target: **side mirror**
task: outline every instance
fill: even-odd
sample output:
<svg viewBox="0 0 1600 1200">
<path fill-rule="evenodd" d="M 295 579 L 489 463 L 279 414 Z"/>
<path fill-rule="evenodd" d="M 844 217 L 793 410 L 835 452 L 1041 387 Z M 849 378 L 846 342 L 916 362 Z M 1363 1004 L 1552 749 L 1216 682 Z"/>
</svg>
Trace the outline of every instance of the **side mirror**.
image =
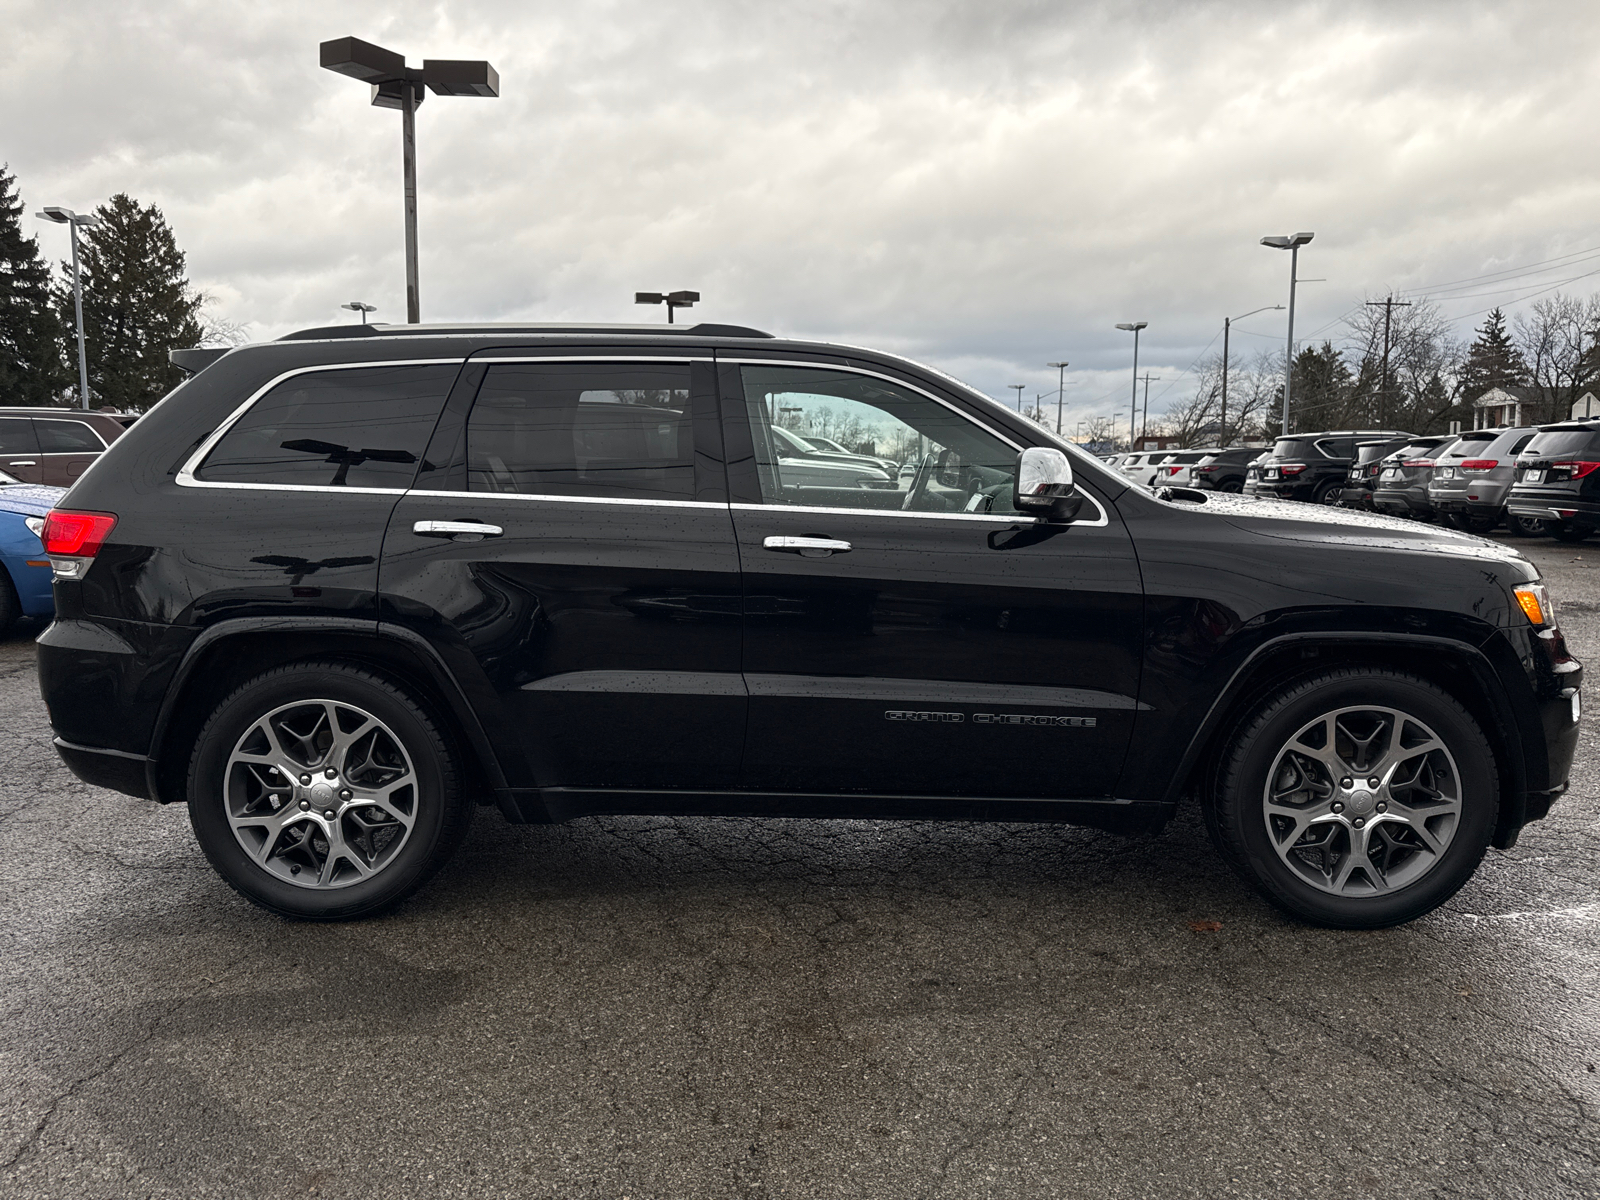
<svg viewBox="0 0 1600 1200">
<path fill-rule="evenodd" d="M 1030 447 L 1023 451 L 1018 460 L 1013 498 L 1013 504 L 1018 512 L 1047 522 L 1068 523 L 1074 520 L 1083 503 L 1083 497 L 1076 489 L 1069 459 L 1065 453 L 1054 448 Z"/>
</svg>

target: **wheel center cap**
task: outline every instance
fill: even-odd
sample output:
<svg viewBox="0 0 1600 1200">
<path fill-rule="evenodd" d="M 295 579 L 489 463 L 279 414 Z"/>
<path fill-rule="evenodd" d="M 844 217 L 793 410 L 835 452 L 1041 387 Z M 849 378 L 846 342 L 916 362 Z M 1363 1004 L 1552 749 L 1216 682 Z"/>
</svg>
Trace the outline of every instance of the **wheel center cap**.
<svg viewBox="0 0 1600 1200">
<path fill-rule="evenodd" d="M 1364 816 L 1373 810 L 1375 803 L 1375 797 L 1370 791 L 1362 790 L 1356 790 L 1351 793 L 1348 802 L 1348 809 L 1355 814 Z"/>
<path fill-rule="evenodd" d="M 319 807 L 331 806 L 335 798 L 335 793 L 332 787 L 326 784 L 318 783 L 310 789 L 309 797 L 314 804 Z"/>
</svg>

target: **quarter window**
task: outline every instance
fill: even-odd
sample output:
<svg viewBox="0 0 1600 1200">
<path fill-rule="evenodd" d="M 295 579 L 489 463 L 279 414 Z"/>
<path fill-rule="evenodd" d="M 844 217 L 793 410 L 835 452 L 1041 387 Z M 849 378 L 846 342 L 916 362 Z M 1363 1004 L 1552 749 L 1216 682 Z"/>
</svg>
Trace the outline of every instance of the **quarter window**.
<svg viewBox="0 0 1600 1200">
<path fill-rule="evenodd" d="M 467 432 L 468 487 L 470 491 L 657 500 L 693 500 L 696 491 L 688 364 L 516 363 L 490 367 L 469 417 Z"/>
<path fill-rule="evenodd" d="M 454 364 L 416 366 L 382 366 L 312 372 L 292 377 L 268 392 L 228 431 L 195 474 L 206 481 L 310 486 L 403 489 L 409 487 L 459 366 Z"/>
<path fill-rule="evenodd" d="M 764 503 L 772 504 L 935 513 L 1011 513 L 1017 451 L 958 412 L 922 394 L 875 377 L 820 368 L 744 366 L 742 377 Z M 844 447 L 847 454 L 817 451 L 807 438 L 825 438 Z"/>
<path fill-rule="evenodd" d="M 82 422 L 66 420 L 35 420 L 35 427 L 42 453 L 100 453 L 105 449 L 105 445 L 88 425 Z"/>
</svg>

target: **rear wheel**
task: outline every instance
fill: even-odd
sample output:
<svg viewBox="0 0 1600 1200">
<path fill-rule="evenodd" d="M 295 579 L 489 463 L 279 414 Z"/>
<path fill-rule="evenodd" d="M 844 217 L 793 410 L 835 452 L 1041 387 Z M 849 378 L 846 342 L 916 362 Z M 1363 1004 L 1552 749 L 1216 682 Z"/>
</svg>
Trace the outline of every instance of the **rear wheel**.
<svg viewBox="0 0 1600 1200">
<path fill-rule="evenodd" d="M 286 666 L 249 680 L 219 705 L 200 734 L 191 762 L 188 785 L 190 821 L 208 859 L 230 885 L 252 902 L 282 915 L 313 919 L 342 919 L 373 914 L 396 905 L 422 885 L 451 855 L 467 828 L 473 806 L 463 794 L 451 748 L 429 715 L 405 692 L 372 673 L 338 662 Z"/>
<path fill-rule="evenodd" d="M 1545 519 L 1518 516 L 1514 514 L 1507 514 L 1507 528 L 1512 535 L 1522 537 L 1542 537 L 1549 536 L 1549 524 Z"/>
<path fill-rule="evenodd" d="M 1461 705 L 1435 685 L 1416 677 L 1375 669 L 1340 669 L 1303 681 L 1275 696 L 1250 719 L 1227 753 L 1206 811 L 1214 841 L 1236 871 L 1273 903 L 1302 919 L 1337 928 L 1374 928 L 1396 925 L 1425 914 L 1453 896 L 1473 874 L 1488 845 L 1498 810 L 1497 770 L 1481 730 Z"/>
<path fill-rule="evenodd" d="M 1342 484 L 1336 480 L 1321 485 L 1314 494 L 1314 502 L 1326 506 L 1337 506 L 1340 502 L 1342 491 Z"/>
<path fill-rule="evenodd" d="M 1567 543 L 1575 543 L 1583 541 L 1590 536 L 1593 531 L 1590 527 L 1578 525 L 1570 521 L 1548 522 L 1548 528 L 1550 535 L 1559 541 Z"/>
</svg>

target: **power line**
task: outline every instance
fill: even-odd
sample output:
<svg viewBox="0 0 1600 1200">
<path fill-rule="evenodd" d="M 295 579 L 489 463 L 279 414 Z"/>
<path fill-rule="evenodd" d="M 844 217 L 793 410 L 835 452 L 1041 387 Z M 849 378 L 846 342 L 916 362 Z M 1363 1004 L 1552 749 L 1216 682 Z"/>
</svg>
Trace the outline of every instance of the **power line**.
<svg viewBox="0 0 1600 1200">
<path fill-rule="evenodd" d="M 1511 267 L 1481 275 L 1430 285 L 1399 289 L 1400 294 L 1415 294 L 1425 292 L 1436 292 L 1487 281 L 1503 276 L 1517 277 L 1522 274 L 1538 273 L 1534 269 L 1558 263 L 1573 265 L 1564 261 L 1568 259 L 1580 260 L 1585 257 L 1600 255 L 1600 246 L 1577 251 L 1517 267 Z"/>
</svg>

